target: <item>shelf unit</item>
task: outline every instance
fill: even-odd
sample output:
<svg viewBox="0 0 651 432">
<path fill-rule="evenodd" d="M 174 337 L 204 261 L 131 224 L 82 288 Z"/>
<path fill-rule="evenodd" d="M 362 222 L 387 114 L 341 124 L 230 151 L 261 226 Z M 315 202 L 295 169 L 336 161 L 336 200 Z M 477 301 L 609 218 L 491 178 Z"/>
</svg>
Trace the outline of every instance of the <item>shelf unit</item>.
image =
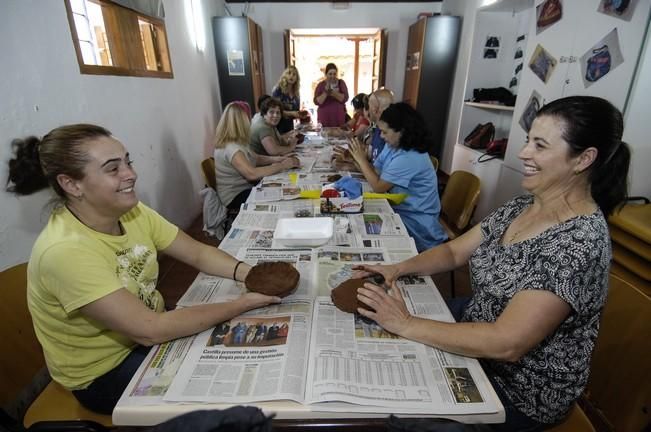
<svg viewBox="0 0 651 432">
<path fill-rule="evenodd" d="M 501 157 L 479 163 L 479 157 L 485 153 L 481 150 L 467 148 L 462 144 L 466 136 L 479 124 L 490 122 L 495 126 L 495 139 L 508 138 L 513 121 L 515 107 L 489 103 L 472 102 L 474 89 L 504 87 L 510 89 L 513 93 L 517 94 L 517 85 L 509 87 L 513 77 L 520 79 L 528 57 L 527 48 L 530 22 L 533 18 L 534 0 L 504 0 L 477 10 L 470 60 L 462 109 L 459 133 L 452 164 L 452 170 L 466 170 L 478 176 L 481 181 L 481 190 L 478 204 L 473 220 L 478 222 L 496 208 L 494 197 L 498 193 L 499 177 L 504 162 Z M 491 49 L 497 54 L 493 57 L 484 55 Z M 515 56 L 516 50 L 521 50 L 521 55 Z M 493 46 L 496 39 L 499 43 L 499 47 Z M 523 36 L 524 40 L 517 40 Z"/>
<path fill-rule="evenodd" d="M 498 105 L 499 104 L 480 103 L 467 101 L 463 103 L 467 106 L 486 109 L 490 110 L 505 111 L 514 111 L 514 107 L 512 106 Z"/>
</svg>

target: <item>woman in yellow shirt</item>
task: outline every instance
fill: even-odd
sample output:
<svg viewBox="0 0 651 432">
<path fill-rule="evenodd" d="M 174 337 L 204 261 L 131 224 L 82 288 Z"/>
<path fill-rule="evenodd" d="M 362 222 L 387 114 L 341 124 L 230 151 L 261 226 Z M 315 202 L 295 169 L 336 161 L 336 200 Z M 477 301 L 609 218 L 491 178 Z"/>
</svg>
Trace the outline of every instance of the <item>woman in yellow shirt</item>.
<svg viewBox="0 0 651 432">
<path fill-rule="evenodd" d="M 34 246 L 28 267 L 28 304 L 37 336 L 42 345 L 49 371 L 54 379 L 70 390 L 87 408 L 101 413 L 110 414 L 129 381 L 144 358 L 150 346 L 200 332 L 251 309 L 278 302 L 280 298 L 248 293 L 228 303 L 202 305 L 165 312 L 161 294 L 156 289 L 158 270 L 157 253 L 163 252 L 204 272 L 241 281 L 251 268 L 222 251 L 194 240 L 138 200 L 135 188 L 137 178 L 128 150 L 107 130 L 96 125 L 79 124 L 58 127 L 40 139 L 33 137 L 14 141 L 15 158 L 10 161 L 9 190 L 19 195 L 27 195 L 50 185 L 58 197 L 58 203 Z"/>
</svg>

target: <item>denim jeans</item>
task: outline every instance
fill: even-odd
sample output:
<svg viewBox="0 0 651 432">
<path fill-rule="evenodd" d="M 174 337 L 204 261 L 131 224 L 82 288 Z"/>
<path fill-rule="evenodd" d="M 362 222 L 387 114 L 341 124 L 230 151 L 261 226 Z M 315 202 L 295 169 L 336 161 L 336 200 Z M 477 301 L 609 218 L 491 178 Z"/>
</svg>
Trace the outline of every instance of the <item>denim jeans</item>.
<svg viewBox="0 0 651 432">
<path fill-rule="evenodd" d="M 121 364 L 92 382 L 86 389 L 78 390 L 74 390 L 72 393 L 83 406 L 98 413 L 110 415 L 125 389 L 138 368 L 148 353 L 150 348 L 142 346 L 138 346 L 123 360 Z"/>
<path fill-rule="evenodd" d="M 501 432 L 535 432 L 544 430 L 546 425 L 538 422 L 528 417 L 516 408 L 499 384 L 494 380 L 489 371 L 485 371 L 490 381 L 505 409 L 505 422 L 500 424 L 490 424 L 491 430 Z M 462 317 L 464 309 L 471 299 L 470 297 L 457 297 L 446 300 L 447 305 L 456 321 L 460 321 Z"/>
</svg>

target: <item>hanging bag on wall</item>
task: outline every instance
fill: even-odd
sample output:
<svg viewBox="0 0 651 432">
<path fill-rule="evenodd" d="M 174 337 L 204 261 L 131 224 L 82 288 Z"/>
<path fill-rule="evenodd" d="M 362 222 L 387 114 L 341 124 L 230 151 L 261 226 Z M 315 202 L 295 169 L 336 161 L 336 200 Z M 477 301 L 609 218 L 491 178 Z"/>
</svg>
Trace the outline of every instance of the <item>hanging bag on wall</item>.
<svg viewBox="0 0 651 432">
<path fill-rule="evenodd" d="M 489 122 L 484 124 L 479 124 L 471 131 L 469 135 L 465 137 L 464 141 L 464 145 L 474 149 L 485 149 L 490 141 L 494 139 L 495 132 L 495 128 L 493 123 Z"/>
<path fill-rule="evenodd" d="M 611 65 L 611 57 L 608 46 L 605 45 L 600 48 L 593 50 L 593 55 L 587 60 L 586 77 L 585 75 L 586 80 L 592 82 L 596 81 L 609 72 Z"/>
</svg>

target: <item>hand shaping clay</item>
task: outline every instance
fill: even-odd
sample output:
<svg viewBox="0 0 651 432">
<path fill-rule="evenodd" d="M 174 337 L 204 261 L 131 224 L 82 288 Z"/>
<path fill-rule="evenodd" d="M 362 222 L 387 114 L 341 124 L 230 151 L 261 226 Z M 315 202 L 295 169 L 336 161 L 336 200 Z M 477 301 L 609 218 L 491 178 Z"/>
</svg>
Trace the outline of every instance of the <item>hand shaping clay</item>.
<svg viewBox="0 0 651 432">
<path fill-rule="evenodd" d="M 298 285 L 300 277 L 299 273 L 291 264 L 284 262 L 266 262 L 255 265 L 250 271 L 245 280 L 245 285 L 250 291 L 272 296 L 284 297 L 290 294 Z"/>
<path fill-rule="evenodd" d="M 348 279 L 339 285 L 331 291 L 331 297 L 333 302 L 337 308 L 345 312 L 353 313 L 357 312 L 358 307 L 369 309 L 369 307 L 357 299 L 357 290 L 365 284 L 368 280 L 364 278 L 358 279 Z"/>
</svg>

